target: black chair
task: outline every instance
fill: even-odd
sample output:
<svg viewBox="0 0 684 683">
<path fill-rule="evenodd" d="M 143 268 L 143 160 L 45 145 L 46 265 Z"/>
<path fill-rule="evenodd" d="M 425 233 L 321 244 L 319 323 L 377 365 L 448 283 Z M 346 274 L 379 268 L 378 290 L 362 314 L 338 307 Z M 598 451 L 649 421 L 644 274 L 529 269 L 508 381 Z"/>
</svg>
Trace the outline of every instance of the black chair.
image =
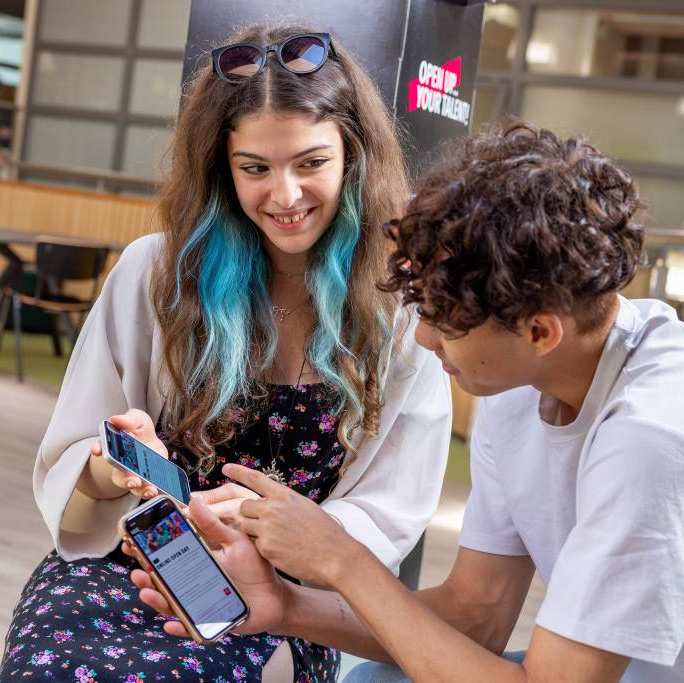
<svg viewBox="0 0 684 683">
<path fill-rule="evenodd" d="M 15 336 L 16 372 L 18 381 L 23 382 L 23 362 L 21 348 L 21 305 L 34 307 L 48 314 L 53 323 L 52 336 L 55 353 L 62 356 L 59 325 L 60 321 L 65 333 L 69 336 L 73 349 L 81 326 L 97 295 L 100 276 L 104 268 L 109 251 L 106 247 L 85 246 L 77 240 L 50 238 L 38 239 L 36 246 L 35 287 L 32 296 L 17 290 L 16 286 L 5 284 L 0 295 L 0 345 L 11 304 L 13 312 L 13 325 Z M 64 281 L 89 281 L 93 282 L 90 298 L 84 299 L 65 294 L 63 290 Z M 78 322 L 74 323 L 70 315 L 76 315 Z"/>
</svg>

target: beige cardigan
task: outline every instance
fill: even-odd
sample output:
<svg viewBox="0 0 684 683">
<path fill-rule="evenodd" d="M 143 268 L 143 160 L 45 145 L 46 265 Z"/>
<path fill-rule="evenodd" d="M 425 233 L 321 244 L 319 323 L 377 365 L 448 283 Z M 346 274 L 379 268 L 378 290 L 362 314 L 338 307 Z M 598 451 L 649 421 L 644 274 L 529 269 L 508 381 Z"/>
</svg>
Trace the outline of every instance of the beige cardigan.
<svg viewBox="0 0 684 683">
<path fill-rule="evenodd" d="M 104 556 L 115 548 L 118 542 L 116 527 L 118 518 L 140 502 L 132 493 L 116 500 L 93 500 L 74 489 L 87 459 L 101 420 L 131 408 L 143 409 L 156 422 L 163 407 L 165 379 L 162 368 L 161 336 L 149 295 L 149 278 L 154 259 L 161 249 L 161 234 L 142 237 L 128 246 L 109 276 L 83 328 L 66 371 L 57 404 L 38 453 L 34 473 L 35 498 L 61 556 L 67 560 Z M 321 506 L 340 520 L 348 532 L 371 549 L 393 572 L 416 542 L 437 507 L 448 451 L 451 421 L 450 387 L 437 357 L 416 344 L 412 325 L 405 334 L 401 350 L 393 354 L 387 376 L 386 395 L 378 436 L 364 441 L 359 448 L 359 455 Z"/>
</svg>

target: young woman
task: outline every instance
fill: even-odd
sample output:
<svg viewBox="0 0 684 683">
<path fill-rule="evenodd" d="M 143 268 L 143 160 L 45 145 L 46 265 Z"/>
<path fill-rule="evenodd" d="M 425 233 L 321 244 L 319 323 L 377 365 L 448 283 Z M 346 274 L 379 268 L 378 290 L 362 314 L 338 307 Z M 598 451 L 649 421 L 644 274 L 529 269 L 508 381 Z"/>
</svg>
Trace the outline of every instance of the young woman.
<svg viewBox="0 0 684 683">
<path fill-rule="evenodd" d="M 334 680 L 338 666 L 337 652 L 301 640 L 267 635 L 226 638 L 212 647 L 169 638 L 154 613 L 137 601 L 127 576 L 132 563 L 120 550 L 115 526 L 119 517 L 156 491 L 108 466 L 95 437 L 99 421 L 119 412 L 111 421 L 169 456 L 188 471 L 194 491 L 223 485 L 222 464 L 235 461 L 263 471 L 315 501 L 394 570 L 419 537 L 437 503 L 451 430 L 448 381 L 435 357 L 417 347 L 394 298 L 373 286 L 387 266 L 381 224 L 399 213 L 408 195 L 402 158 L 387 112 L 371 81 L 338 42 L 302 27 L 256 27 L 243 30 L 225 47 L 213 51 L 213 65 L 200 71 L 184 96 L 172 151 L 172 165 L 159 202 L 163 233 L 139 239 L 127 248 L 110 276 L 80 336 L 36 464 L 34 493 L 57 546 L 35 571 L 22 594 L 9 632 L 0 680 L 7 681 L 30 675 L 63 680 L 199 680 L 203 681 Z"/>
</svg>

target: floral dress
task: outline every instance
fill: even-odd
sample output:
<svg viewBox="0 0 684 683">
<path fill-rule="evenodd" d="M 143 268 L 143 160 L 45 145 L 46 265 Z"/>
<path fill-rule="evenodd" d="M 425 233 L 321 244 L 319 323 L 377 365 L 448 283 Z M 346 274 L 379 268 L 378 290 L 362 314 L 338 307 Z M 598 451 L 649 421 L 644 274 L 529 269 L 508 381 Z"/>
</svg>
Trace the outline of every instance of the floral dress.
<svg viewBox="0 0 684 683">
<path fill-rule="evenodd" d="M 339 652 L 298 639 L 266 634 L 226 637 L 214 644 L 204 645 L 167 635 L 162 628 L 166 619 L 139 601 L 128 575 L 136 563 L 118 548 L 103 558 L 87 558 L 67 563 L 53 550 L 33 572 L 19 599 L 7 636 L 0 677 L 2 683 L 27 679 L 87 683 L 105 681 L 148 683 L 155 681 L 191 681 L 221 683 L 261 680 L 262 667 L 281 643 L 288 640 L 293 657 L 296 683 L 335 681 L 339 670 Z M 187 470 L 193 491 L 213 488 L 226 482 L 220 468 L 227 462 L 236 462 L 252 468 L 266 469 L 274 463 L 289 487 L 317 502 L 324 501 L 337 481 L 345 452 L 336 438 L 337 420 L 331 413 L 335 395 L 323 384 L 306 385 L 272 385 L 269 398 L 245 420 L 230 444 L 216 448 L 217 462 L 211 473 L 204 477 L 194 471 L 193 459 L 182 451 L 173 451 L 170 457 Z"/>
</svg>

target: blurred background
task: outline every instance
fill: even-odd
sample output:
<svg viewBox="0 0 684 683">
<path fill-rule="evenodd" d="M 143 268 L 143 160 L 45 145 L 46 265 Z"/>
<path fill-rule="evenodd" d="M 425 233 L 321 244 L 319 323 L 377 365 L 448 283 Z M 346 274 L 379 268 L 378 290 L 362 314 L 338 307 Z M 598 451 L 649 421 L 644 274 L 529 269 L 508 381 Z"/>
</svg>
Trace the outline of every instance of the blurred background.
<svg viewBox="0 0 684 683">
<path fill-rule="evenodd" d="M 177 111 L 191 0 L 0 0 L 0 278 L 0 285 L 30 295 L 36 283 L 37 235 L 48 234 L 105 250 L 103 263 L 91 271 L 93 283 L 59 278 L 63 294 L 87 305 L 123 247 L 140 235 L 155 230 L 154 194 L 165 164 L 164 151 Z M 684 314 L 684 6 L 681 0 L 523 0 L 486 4 L 471 131 L 512 113 L 564 134 L 583 133 L 633 174 L 649 207 L 643 218 L 648 227 L 648 262 L 625 294 L 663 298 Z M 6 443 L 1 496 L 13 511 L 13 520 L 0 535 L 0 578 L 8 589 L 0 600 L 0 629 L 3 633 L 18 591 L 35 563 L 51 545 L 32 501 L 30 477 L 37 445 L 47 424 L 81 314 L 76 309 L 46 313 L 23 303 L 21 317 L 21 349 L 17 348 L 9 296 L 0 303 L 0 435 Z M 454 435 L 442 507 L 428 533 L 421 583 L 430 584 L 442 579 L 451 564 L 469 482 L 466 441 L 474 408 L 473 399 L 454 387 Z M 524 647 L 543 588 L 536 584 L 513 646 Z"/>
</svg>

